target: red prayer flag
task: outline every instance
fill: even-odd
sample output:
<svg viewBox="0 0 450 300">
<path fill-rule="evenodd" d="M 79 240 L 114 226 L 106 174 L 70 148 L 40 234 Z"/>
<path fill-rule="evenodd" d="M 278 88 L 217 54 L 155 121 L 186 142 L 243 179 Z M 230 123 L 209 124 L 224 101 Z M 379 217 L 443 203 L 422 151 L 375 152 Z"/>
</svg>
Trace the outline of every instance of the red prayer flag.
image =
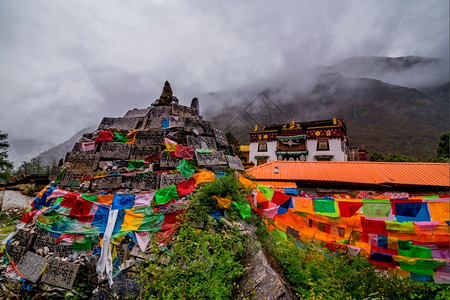
<svg viewBox="0 0 450 300">
<path fill-rule="evenodd" d="M 86 200 L 80 197 L 74 202 L 74 204 L 69 214 L 69 216 L 89 216 L 93 202 L 89 201 Z"/>
<path fill-rule="evenodd" d="M 60 202 L 60 206 L 67 207 L 73 207 L 77 198 L 79 195 L 79 194 L 71 192 L 68 192 L 64 197 L 61 203 Z"/>
<path fill-rule="evenodd" d="M 154 163 L 160 160 L 161 158 L 161 152 L 158 152 L 158 153 L 151 155 L 148 156 L 144 158 L 144 162 L 145 164 Z"/>
<path fill-rule="evenodd" d="M 280 192 L 276 191 L 274 191 L 274 193 L 271 202 L 277 205 L 281 205 L 287 201 L 288 199 L 289 201 L 290 196 Z"/>
<path fill-rule="evenodd" d="M 341 218 L 342 217 L 350 217 L 352 216 L 362 207 L 363 203 L 361 202 L 350 202 L 338 201 L 338 205 Z"/>
<path fill-rule="evenodd" d="M 174 152 L 170 152 L 170 155 L 176 157 L 180 158 L 191 159 L 193 158 L 194 150 L 192 147 L 185 146 L 177 144 L 175 147 L 175 151 Z"/>
<path fill-rule="evenodd" d="M 99 135 L 95 140 L 95 143 L 108 142 L 112 141 L 114 136 L 115 135 L 111 132 L 107 131 L 102 131 Z"/>
<path fill-rule="evenodd" d="M 32 210 L 25 213 L 20 220 L 21 222 L 26 223 L 27 223 L 32 220 L 36 213 L 40 211 L 41 210 L 36 209 L 34 210 Z"/>
<path fill-rule="evenodd" d="M 194 178 L 190 178 L 190 179 L 179 182 L 175 184 L 177 191 L 179 197 L 186 195 L 193 192 L 195 188 L 195 180 Z"/>
<path fill-rule="evenodd" d="M 361 217 L 361 224 L 363 232 L 368 233 L 372 233 L 382 235 L 388 235 L 388 230 L 387 232 L 385 221 L 381 221 L 369 220 L 363 217 Z"/>
</svg>

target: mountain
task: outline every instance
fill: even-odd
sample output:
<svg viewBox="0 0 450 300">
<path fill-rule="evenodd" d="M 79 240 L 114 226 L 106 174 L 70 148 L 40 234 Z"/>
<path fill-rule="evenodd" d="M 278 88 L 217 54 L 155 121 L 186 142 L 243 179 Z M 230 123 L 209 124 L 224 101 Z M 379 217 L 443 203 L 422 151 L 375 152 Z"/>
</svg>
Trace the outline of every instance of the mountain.
<svg viewBox="0 0 450 300">
<path fill-rule="evenodd" d="M 39 153 L 50 147 L 54 146 L 54 144 L 45 141 L 34 139 L 29 139 L 13 138 L 8 140 L 9 145 L 8 152 L 9 155 L 8 160 L 12 162 L 15 168 L 19 167 L 23 161 L 30 161 L 34 157 L 33 153 Z"/>
<path fill-rule="evenodd" d="M 83 134 L 87 132 L 91 132 L 95 130 L 98 126 L 90 126 L 83 129 L 78 132 L 68 140 L 45 151 L 40 153 L 37 157 L 40 159 L 43 165 L 51 165 L 53 161 L 58 162 L 61 158 L 65 158 L 67 152 L 71 151 L 74 144 L 79 141 Z"/>
<path fill-rule="evenodd" d="M 252 91 L 245 95 L 239 95 L 243 99 L 249 99 L 240 104 L 227 107 L 218 111 L 213 111 L 207 116 L 216 123 L 218 128 L 234 132 L 242 143 L 248 142 L 248 133 L 256 125 L 287 123 L 294 117 L 298 121 L 309 121 L 336 118 L 342 118 L 346 121 L 351 147 L 356 147 L 360 144 L 364 144 L 369 156 L 375 152 L 388 153 L 399 153 L 416 157 L 425 160 L 435 157 L 435 152 L 439 136 L 449 130 L 449 92 L 448 75 L 440 77 L 436 75 L 443 68 L 440 60 L 416 57 L 390 58 L 368 57 L 347 59 L 333 66 L 317 68 L 315 80 L 311 88 L 305 91 L 292 89 L 287 91 L 283 82 L 279 83 L 279 87 L 261 90 L 256 93 Z M 417 76 L 418 70 L 427 71 L 422 77 L 428 80 L 421 80 Z M 404 85 L 394 84 L 403 81 Z M 384 78 L 385 82 L 376 78 Z M 402 79 L 403 76 L 412 80 Z M 434 83 L 429 79 L 435 78 Z"/>
</svg>

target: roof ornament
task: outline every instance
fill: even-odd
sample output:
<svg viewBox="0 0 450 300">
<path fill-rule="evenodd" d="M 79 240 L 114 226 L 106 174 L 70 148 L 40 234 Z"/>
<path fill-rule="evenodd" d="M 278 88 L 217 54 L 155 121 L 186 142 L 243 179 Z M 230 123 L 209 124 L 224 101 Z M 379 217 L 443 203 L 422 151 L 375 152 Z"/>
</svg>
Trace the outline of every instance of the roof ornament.
<svg viewBox="0 0 450 300">
<path fill-rule="evenodd" d="M 336 117 L 334 117 L 333 120 L 333 125 L 336 125 L 337 123 Z"/>
<path fill-rule="evenodd" d="M 254 131 L 258 131 L 258 126 L 259 125 L 255 124 L 254 129 Z"/>
<path fill-rule="evenodd" d="M 292 129 L 295 128 L 295 118 L 293 117 L 291 122 L 289 123 L 290 127 L 288 128 Z"/>
</svg>

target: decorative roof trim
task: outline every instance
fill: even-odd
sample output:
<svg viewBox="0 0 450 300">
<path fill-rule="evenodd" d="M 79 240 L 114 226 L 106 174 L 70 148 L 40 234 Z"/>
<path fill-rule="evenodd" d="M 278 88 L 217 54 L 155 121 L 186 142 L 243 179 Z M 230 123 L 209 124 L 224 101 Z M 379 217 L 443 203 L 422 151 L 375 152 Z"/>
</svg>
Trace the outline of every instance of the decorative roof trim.
<svg viewBox="0 0 450 300">
<path fill-rule="evenodd" d="M 304 134 L 305 135 L 288 136 L 277 136 L 276 139 L 280 139 L 284 140 L 291 139 L 297 139 L 304 138 L 304 139 L 308 137 L 308 135 Z"/>
</svg>

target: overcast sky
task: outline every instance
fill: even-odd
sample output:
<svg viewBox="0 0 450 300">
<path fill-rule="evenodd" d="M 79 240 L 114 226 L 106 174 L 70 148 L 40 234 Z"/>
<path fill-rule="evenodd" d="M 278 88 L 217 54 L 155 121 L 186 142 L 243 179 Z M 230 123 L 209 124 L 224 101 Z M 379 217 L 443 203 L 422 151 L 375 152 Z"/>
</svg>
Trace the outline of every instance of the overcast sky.
<svg viewBox="0 0 450 300">
<path fill-rule="evenodd" d="M 287 74 L 305 71 L 316 65 L 329 65 L 351 56 L 400 56 L 413 55 L 439 57 L 448 62 L 449 44 L 449 0 L 390 0 L 364 1 L 360 0 L 248 1 L 151 1 L 147 0 L 137 1 L 0 0 L 0 130 L 9 134 L 11 138 L 36 138 L 57 144 L 66 140 L 83 127 L 99 123 L 103 116 L 122 116 L 128 109 L 148 107 L 159 96 L 165 80 L 169 80 L 181 103 L 189 106 L 192 97 L 207 93 L 240 88 Z"/>
</svg>

